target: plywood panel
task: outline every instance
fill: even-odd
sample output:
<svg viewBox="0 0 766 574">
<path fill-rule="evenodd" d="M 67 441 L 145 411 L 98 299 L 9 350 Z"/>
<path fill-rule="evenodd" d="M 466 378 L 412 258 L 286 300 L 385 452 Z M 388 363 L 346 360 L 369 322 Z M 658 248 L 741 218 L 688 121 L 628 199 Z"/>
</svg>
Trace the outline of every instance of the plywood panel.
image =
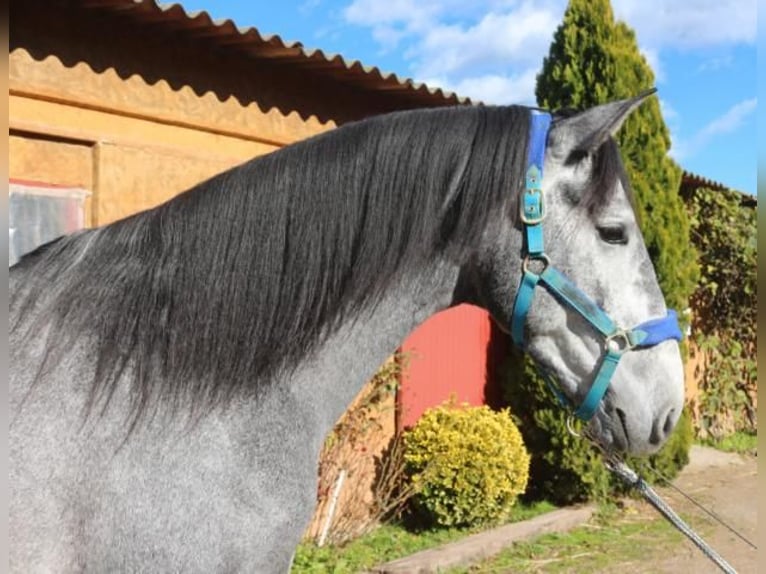
<svg viewBox="0 0 766 574">
<path fill-rule="evenodd" d="M 215 156 L 221 160 L 233 158 L 243 159 L 275 150 L 278 146 L 199 130 L 189 127 L 171 125 L 84 108 L 75 107 L 64 104 L 11 95 L 9 99 L 9 124 L 12 129 L 34 133 L 47 134 L 77 140 L 121 144 L 135 147 L 150 146 L 200 155 Z"/>
<path fill-rule="evenodd" d="M 93 199 L 94 224 L 102 225 L 155 206 L 200 182 L 239 163 L 239 159 L 206 158 L 203 154 L 183 154 L 169 150 L 162 151 L 154 148 L 133 147 L 99 143 L 96 153 L 97 171 L 97 181 Z"/>
<path fill-rule="evenodd" d="M 23 135 L 17 135 L 11 134 L 9 138 L 9 176 L 13 179 L 27 180 L 88 189 L 92 189 L 92 152 L 90 146 L 74 144 L 65 142 L 40 139 Z"/>
</svg>

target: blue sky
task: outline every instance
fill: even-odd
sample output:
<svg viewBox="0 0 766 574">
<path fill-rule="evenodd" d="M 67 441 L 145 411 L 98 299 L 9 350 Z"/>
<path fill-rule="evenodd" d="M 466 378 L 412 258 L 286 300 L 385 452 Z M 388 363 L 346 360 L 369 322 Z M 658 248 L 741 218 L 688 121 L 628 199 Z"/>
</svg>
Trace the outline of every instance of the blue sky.
<svg viewBox="0 0 766 574">
<path fill-rule="evenodd" d="M 264 33 L 278 34 L 285 40 L 302 42 L 306 48 L 318 48 L 351 59 L 489 103 L 502 104 L 534 104 L 534 81 L 567 4 L 565 0 L 278 0 L 272 2 L 243 0 L 181 0 L 186 10 L 205 10 L 215 18 L 230 18 L 241 26 L 254 26 Z M 665 120 L 671 131 L 674 156 L 685 169 L 749 193 L 756 193 L 757 167 L 756 110 L 756 0 L 611 0 L 616 16 L 635 29 L 641 49 L 654 69 Z"/>
</svg>

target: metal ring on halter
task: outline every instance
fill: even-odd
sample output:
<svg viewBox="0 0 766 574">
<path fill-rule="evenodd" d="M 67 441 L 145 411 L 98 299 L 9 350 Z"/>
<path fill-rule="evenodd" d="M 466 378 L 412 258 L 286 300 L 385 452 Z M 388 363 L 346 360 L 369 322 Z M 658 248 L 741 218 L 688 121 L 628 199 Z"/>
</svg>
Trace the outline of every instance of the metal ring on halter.
<svg viewBox="0 0 766 574">
<path fill-rule="evenodd" d="M 566 421 L 566 425 L 567 429 L 570 434 L 571 435 L 577 438 L 581 438 L 580 434 L 574 430 L 573 426 L 574 418 L 575 418 L 574 414 L 570 414 L 567 418 Z"/>
<path fill-rule="evenodd" d="M 534 255 L 535 256 L 526 255 L 523 260 L 522 265 L 522 269 L 524 273 L 530 272 L 529 267 L 529 263 L 535 261 L 539 261 L 543 266 L 540 272 L 530 271 L 536 275 L 540 275 L 550 264 L 550 260 L 548 256 L 544 254 Z"/>
<path fill-rule="evenodd" d="M 605 343 L 606 349 L 615 353 L 619 353 L 621 354 L 634 348 L 635 346 L 631 340 L 627 331 L 623 330 L 620 330 L 606 337 Z"/>
</svg>

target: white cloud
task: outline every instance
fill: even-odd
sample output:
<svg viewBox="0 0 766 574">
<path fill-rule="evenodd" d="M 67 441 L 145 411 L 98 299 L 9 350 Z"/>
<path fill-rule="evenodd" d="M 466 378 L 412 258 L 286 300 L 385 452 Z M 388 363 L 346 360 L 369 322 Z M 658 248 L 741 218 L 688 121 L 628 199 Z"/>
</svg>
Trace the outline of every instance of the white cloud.
<svg viewBox="0 0 766 574">
<path fill-rule="evenodd" d="M 455 25 L 436 26 L 429 30 L 411 53 L 418 60 L 415 70 L 424 75 L 469 73 L 477 67 L 506 67 L 511 64 L 540 64 L 549 47 L 553 33 L 560 19 L 549 10 L 533 8 L 529 3 L 525 3 L 516 10 L 504 13 L 490 12 L 484 15 L 479 22 L 471 26 Z"/>
<path fill-rule="evenodd" d="M 463 96 L 467 96 L 476 101 L 481 101 L 486 104 L 494 104 L 501 105 L 514 104 L 535 105 L 534 91 L 538 69 L 534 67 L 517 74 L 489 74 L 477 76 L 467 76 L 454 83 L 442 78 L 432 78 L 433 85 L 443 86 L 447 89 Z"/>
<path fill-rule="evenodd" d="M 401 39 L 406 36 L 406 32 L 389 25 L 380 25 L 373 28 L 372 34 L 374 39 L 381 47 L 382 52 L 387 52 L 396 49 Z"/>
<path fill-rule="evenodd" d="M 757 98 L 751 98 L 733 105 L 724 113 L 708 123 L 699 130 L 689 139 L 676 141 L 671 149 L 671 155 L 679 161 L 691 157 L 717 137 L 723 135 L 734 132 L 740 128 L 748 117 L 757 110 Z"/>
<path fill-rule="evenodd" d="M 663 51 L 670 49 L 693 50 L 755 43 L 757 12 L 756 0 L 612 0 L 615 17 L 629 25 L 634 30 L 642 52 L 653 70 L 658 83 L 663 83 L 666 79 L 661 57 Z M 726 64 L 725 58 L 713 58 L 710 63 L 710 70 Z"/>
<path fill-rule="evenodd" d="M 756 38 L 757 12 L 756 0 L 653 0 L 612 0 L 615 16 L 635 29 L 639 40 L 643 46 L 658 49 L 665 47 L 690 48 L 739 44 L 753 44 Z"/>
<path fill-rule="evenodd" d="M 480 0 L 474 3 L 455 0 L 355 0 L 342 12 L 348 23 L 369 27 L 374 38 L 383 50 L 400 49 L 409 63 L 412 76 L 417 80 L 489 103 L 534 103 L 535 76 L 549 47 L 553 33 L 560 22 L 565 7 L 563 0 Z"/>
<path fill-rule="evenodd" d="M 682 145 L 677 135 L 680 130 L 681 118 L 677 110 L 666 100 L 660 98 L 659 100 L 660 110 L 664 121 L 670 133 L 671 145 L 670 155 L 675 158 L 678 158 L 677 154 L 679 146 Z"/>
<path fill-rule="evenodd" d="M 299 5 L 298 9 L 299 13 L 305 16 L 313 12 L 321 4 L 321 0 L 305 0 Z"/>
<path fill-rule="evenodd" d="M 434 85 L 485 101 L 506 101 L 506 94 L 514 95 L 516 102 L 534 102 L 532 68 L 539 71 L 555 30 L 561 21 L 567 4 L 565 0 L 377 0 L 351 0 L 342 13 L 346 24 L 368 28 L 382 51 L 399 50 L 409 63 L 410 75 L 419 81 L 430 78 L 442 82 Z M 669 49 L 696 49 L 754 43 L 756 33 L 756 0 L 612 0 L 615 15 L 635 30 L 641 51 L 654 71 L 658 83 L 664 82 L 663 52 Z"/>
<path fill-rule="evenodd" d="M 416 33 L 428 27 L 438 21 L 443 14 L 450 9 L 452 4 L 458 4 L 452 0 L 446 0 L 442 2 L 435 0 L 388 0 L 384 1 L 376 0 L 355 0 L 343 10 L 344 19 L 351 24 L 369 27 L 375 29 L 379 27 L 401 27 L 406 33 Z"/>
<path fill-rule="evenodd" d="M 740 127 L 747 116 L 754 112 L 757 107 L 757 98 L 752 98 L 738 103 L 733 106 L 722 115 L 709 123 L 700 132 L 700 137 L 709 138 L 734 131 Z"/>
</svg>

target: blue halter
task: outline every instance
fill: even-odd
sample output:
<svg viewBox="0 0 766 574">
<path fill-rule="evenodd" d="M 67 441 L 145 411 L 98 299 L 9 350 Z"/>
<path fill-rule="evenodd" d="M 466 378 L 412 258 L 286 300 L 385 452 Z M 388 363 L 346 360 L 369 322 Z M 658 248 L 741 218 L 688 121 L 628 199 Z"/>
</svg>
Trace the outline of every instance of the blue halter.
<svg viewBox="0 0 766 574">
<path fill-rule="evenodd" d="M 668 310 L 666 317 L 649 320 L 629 330 L 618 328 L 609 316 L 603 310 L 564 275 L 552 266 L 544 250 L 542 222 L 545 215 L 542 187 L 543 165 L 547 136 L 551 121 L 551 114 L 533 109 L 531 113 L 525 190 L 520 207 L 525 236 L 525 255 L 523 263 L 523 274 L 514 304 L 511 328 L 511 335 L 516 344 L 523 347 L 526 318 L 532 303 L 537 285 L 541 284 L 561 302 L 578 313 L 605 338 L 605 347 L 591 387 L 582 402 L 576 409 L 560 389 L 550 379 L 546 379 L 564 407 L 574 409 L 574 415 L 585 422 L 593 417 L 609 385 L 622 355 L 629 350 L 651 347 L 670 339 L 681 340 L 682 336 L 674 310 Z M 538 273 L 530 268 L 532 262 L 541 269 Z"/>
</svg>

